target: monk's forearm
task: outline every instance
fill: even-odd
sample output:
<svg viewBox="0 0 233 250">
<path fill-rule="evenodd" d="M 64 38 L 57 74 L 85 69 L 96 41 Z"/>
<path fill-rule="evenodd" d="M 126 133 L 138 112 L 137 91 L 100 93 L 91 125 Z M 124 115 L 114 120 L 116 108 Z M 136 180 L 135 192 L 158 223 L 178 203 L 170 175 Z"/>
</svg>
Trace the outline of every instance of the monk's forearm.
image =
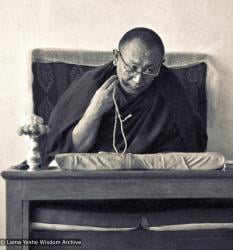
<svg viewBox="0 0 233 250">
<path fill-rule="evenodd" d="M 116 75 L 114 75 L 105 81 L 105 83 L 97 90 L 92 98 L 90 103 L 82 118 L 74 128 L 72 132 L 72 136 L 73 146 L 76 152 L 88 152 L 90 148 L 94 145 L 99 128 L 102 117 L 105 113 L 111 109 L 113 105 L 113 101 L 112 97 L 114 88 L 118 82 L 118 79 Z"/>
<path fill-rule="evenodd" d="M 102 115 L 95 113 L 91 110 L 87 109 L 84 115 L 77 125 L 75 126 L 73 130 L 72 135 L 73 146 L 76 152 L 88 152 L 89 149 L 94 145 L 98 131 L 100 124 Z"/>
</svg>

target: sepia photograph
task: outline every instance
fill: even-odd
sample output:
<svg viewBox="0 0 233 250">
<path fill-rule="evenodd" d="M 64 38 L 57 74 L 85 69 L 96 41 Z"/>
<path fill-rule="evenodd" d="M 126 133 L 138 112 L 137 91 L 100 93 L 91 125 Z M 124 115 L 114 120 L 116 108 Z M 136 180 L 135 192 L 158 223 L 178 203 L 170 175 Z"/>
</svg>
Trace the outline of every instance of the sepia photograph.
<svg viewBox="0 0 233 250">
<path fill-rule="evenodd" d="M 7 250 L 83 249 L 102 250 L 233 250 L 233 81 L 233 2 L 228 0 L 94 0 L 0 0 L 1 59 L 0 68 L 1 97 L 0 194 L 2 205 L 0 211 L 0 249 Z"/>
</svg>

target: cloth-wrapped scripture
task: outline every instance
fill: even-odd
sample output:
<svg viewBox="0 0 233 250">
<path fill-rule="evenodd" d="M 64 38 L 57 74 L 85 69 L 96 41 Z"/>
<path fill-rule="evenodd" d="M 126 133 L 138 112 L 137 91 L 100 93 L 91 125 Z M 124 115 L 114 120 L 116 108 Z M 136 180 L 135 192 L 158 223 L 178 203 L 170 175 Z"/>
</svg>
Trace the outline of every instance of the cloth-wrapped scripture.
<svg viewBox="0 0 233 250">
<path fill-rule="evenodd" d="M 146 169 L 151 170 L 155 169 L 160 170 L 207 170 L 222 169 L 225 163 L 225 159 L 223 155 L 219 153 L 212 152 L 202 153 L 168 153 L 146 154 L 119 154 L 104 152 L 99 153 L 68 153 L 60 154 L 56 155 L 55 159 L 59 167 L 64 170 L 113 170 L 130 169 L 135 170 L 139 169 L 146 170 Z"/>
</svg>

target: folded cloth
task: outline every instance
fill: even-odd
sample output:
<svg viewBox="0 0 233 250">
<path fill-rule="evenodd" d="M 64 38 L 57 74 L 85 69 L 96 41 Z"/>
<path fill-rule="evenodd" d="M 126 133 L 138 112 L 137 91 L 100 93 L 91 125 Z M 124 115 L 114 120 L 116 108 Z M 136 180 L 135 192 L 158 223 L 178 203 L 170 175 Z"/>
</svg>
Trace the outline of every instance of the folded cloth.
<svg viewBox="0 0 233 250">
<path fill-rule="evenodd" d="M 146 154 L 120 154 L 104 152 L 99 153 L 70 153 L 58 154 L 54 157 L 59 167 L 64 170 L 113 170 L 128 169 L 137 170 L 141 169 L 145 170 L 147 169 L 151 170 L 156 169 L 163 170 L 209 170 L 222 169 L 225 162 L 225 158 L 222 154 L 214 152 L 200 153 L 168 153 Z"/>
<path fill-rule="evenodd" d="M 101 227 L 87 226 L 73 225 L 55 224 L 48 223 L 32 222 L 30 227 L 31 227 L 32 230 L 46 230 L 51 231 L 49 230 L 56 231 L 97 231 L 108 232 L 112 232 L 116 231 L 123 232 L 135 230 L 138 228 L 136 227 L 123 228 L 111 227 Z"/>
<path fill-rule="evenodd" d="M 125 232 L 130 231 L 137 230 L 140 229 L 136 227 L 126 228 L 120 228 L 112 227 L 112 228 L 85 226 L 73 225 L 55 224 L 32 222 L 31 225 L 31 229 L 33 230 L 64 231 L 87 231 L 114 232 Z M 189 224 L 171 225 L 159 226 L 153 227 L 143 228 L 144 230 L 155 231 L 181 231 L 200 230 L 204 230 L 225 229 L 233 229 L 233 223 L 191 223 Z"/>
<path fill-rule="evenodd" d="M 140 200 L 129 200 L 96 200 L 74 201 L 69 200 L 63 201 L 33 201 L 31 207 L 31 219 L 33 230 L 68 230 L 73 231 L 77 230 L 100 231 L 127 231 L 134 230 L 139 228 L 153 231 L 176 230 L 208 229 L 229 228 L 233 226 L 233 204 L 231 200 L 221 199 L 190 199 L 186 199 Z M 59 226 L 64 225 L 65 227 Z"/>
</svg>

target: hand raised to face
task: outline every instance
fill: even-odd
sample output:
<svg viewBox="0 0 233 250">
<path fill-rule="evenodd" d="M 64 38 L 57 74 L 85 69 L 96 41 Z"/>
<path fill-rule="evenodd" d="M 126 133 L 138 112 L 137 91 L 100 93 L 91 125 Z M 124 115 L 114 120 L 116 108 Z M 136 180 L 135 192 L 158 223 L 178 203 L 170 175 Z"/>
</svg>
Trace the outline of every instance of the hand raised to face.
<svg viewBox="0 0 233 250">
<path fill-rule="evenodd" d="M 108 111 L 110 110 L 113 105 L 113 101 L 112 96 L 114 88 L 119 82 L 118 77 L 115 75 L 113 75 L 103 83 L 103 84 L 96 92 L 92 98 L 89 108 L 90 108 L 92 112 L 97 114 L 102 115 Z"/>
</svg>

